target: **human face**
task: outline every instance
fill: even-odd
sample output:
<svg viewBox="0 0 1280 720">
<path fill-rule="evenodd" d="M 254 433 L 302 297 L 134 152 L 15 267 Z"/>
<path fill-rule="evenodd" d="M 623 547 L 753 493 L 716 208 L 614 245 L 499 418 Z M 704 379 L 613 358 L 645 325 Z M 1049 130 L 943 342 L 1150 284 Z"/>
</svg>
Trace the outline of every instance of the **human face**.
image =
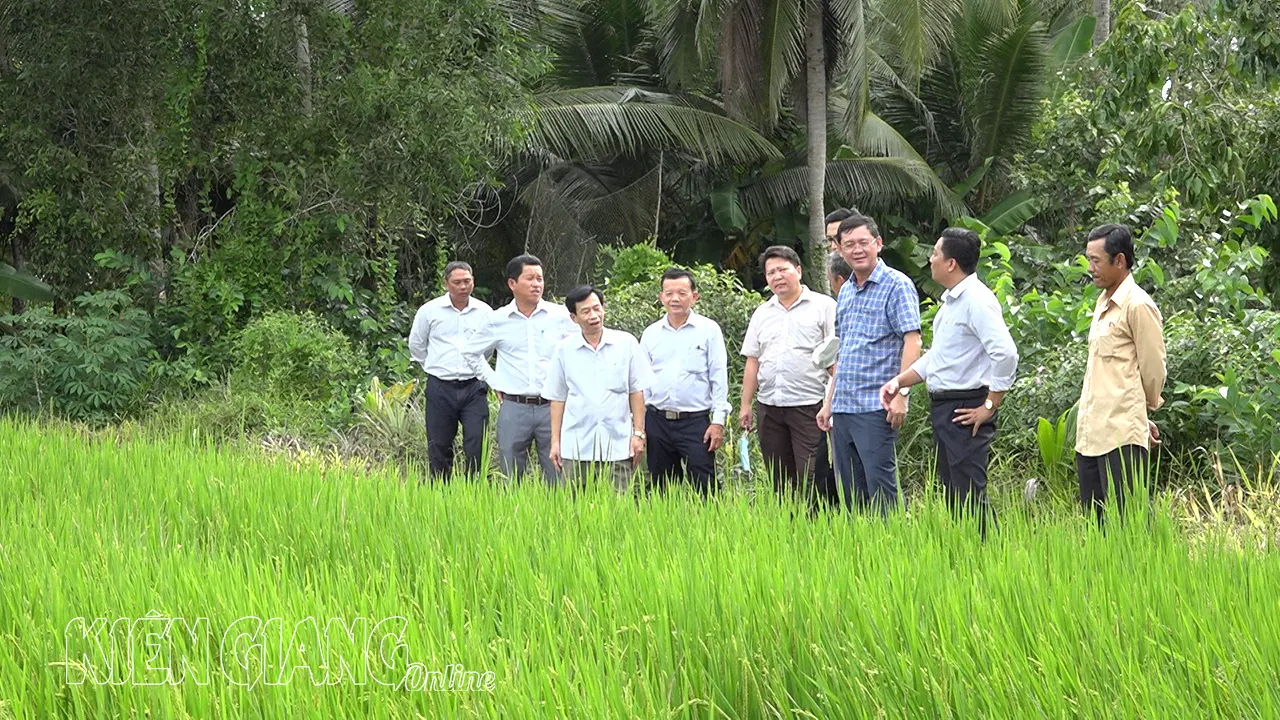
<svg viewBox="0 0 1280 720">
<path fill-rule="evenodd" d="M 527 305 L 533 305 L 542 299 L 544 285 L 542 267 L 534 265 L 525 265 L 519 277 L 515 280 L 508 279 L 508 285 L 517 301 Z"/>
<path fill-rule="evenodd" d="M 1105 250 L 1105 239 L 1101 238 L 1087 243 L 1086 250 L 1086 257 L 1088 261 L 1088 269 L 1095 286 L 1107 290 L 1115 289 L 1121 283 L 1128 271 L 1124 264 L 1123 256 L 1118 253 L 1114 259 L 1109 257 Z"/>
<path fill-rule="evenodd" d="M 692 289 L 692 284 L 689 278 L 683 277 L 662 281 L 662 289 L 659 295 L 659 301 L 667 311 L 670 319 L 682 322 L 688 318 L 691 309 L 699 297 L 697 291 Z"/>
<path fill-rule="evenodd" d="M 452 302 L 456 304 L 466 304 L 474 289 L 474 282 L 472 274 L 464 269 L 455 269 L 450 275 L 447 281 L 447 291 Z"/>
<path fill-rule="evenodd" d="M 848 279 L 835 275 L 829 275 L 828 278 L 832 293 L 833 296 L 838 296 L 843 285 Z"/>
<path fill-rule="evenodd" d="M 869 275 L 874 269 L 878 261 L 878 255 L 883 246 L 880 238 L 873 236 L 866 227 L 862 226 L 841 234 L 838 250 L 840 254 L 857 274 L 864 276 Z"/>
<path fill-rule="evenodd" d="M 582 329 L 584 336 L 597 336 L 603 331 L 604 307 L 598 295 L 593 292 L 585 299 L 576 304 L 575 311 L 571 314 L 571 318 Z"/>
<path fill-rule="evenodd" d="M 943 249 L 943 241 L 940 237 L 936 242 L 929 258 L 929 261 L 932 279 L 945 287 L 947 286 L 947 280 L 955 268 L 955 261 L 945 256 Z"/>
<path fill-rule="evenodd" d="M 765 278 L 770 288 L 776 296 L 783 300 L 789 300 L 799 294 L 800 289 L 801 273 L 800 268 L 794 265 L 788 260 L 774 257 L 767 260 L 765 264 Z"/>
<path fill-rule="evenodd" d="M 832 252 L 838 251 L 838 229 L 841 223 L 840 221 L 835 221 L 837 222 L 827 223 L 825 230 L 825 236 Z"/>
</svg>

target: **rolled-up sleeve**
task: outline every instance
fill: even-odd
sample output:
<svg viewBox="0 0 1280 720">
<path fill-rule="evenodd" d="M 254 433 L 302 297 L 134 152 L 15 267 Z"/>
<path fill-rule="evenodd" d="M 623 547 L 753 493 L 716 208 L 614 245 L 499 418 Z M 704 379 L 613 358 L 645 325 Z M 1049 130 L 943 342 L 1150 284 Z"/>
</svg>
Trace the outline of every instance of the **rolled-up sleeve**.
<svg viewBox="0 0 1280 720">
<path fill-rule="evenodd" d="M 1148 409 L 1153 410 L 1158 409 L 1163 403 L 1162 393 L 1166 378 L 1166 351 L 1162 330 L 1162 320 L 1158 308 L 1145 303 L 1132 303 L 1127 308 L 1128 322 L 1135 346 L 1139 373 Z"/>
</svg>

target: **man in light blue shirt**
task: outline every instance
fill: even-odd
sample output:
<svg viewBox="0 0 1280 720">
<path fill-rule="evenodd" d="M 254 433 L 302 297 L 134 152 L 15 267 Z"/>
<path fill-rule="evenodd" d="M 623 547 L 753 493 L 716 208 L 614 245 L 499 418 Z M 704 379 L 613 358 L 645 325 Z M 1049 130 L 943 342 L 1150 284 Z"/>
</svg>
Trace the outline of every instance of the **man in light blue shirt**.
<svg viewBox="0 0 1280 720">
<path fill-rule="evenodd" d="M 854 275 L 841 289 L 837 305 L 836 334 L 840 341 L 833 383 L 828 384 L 826 400 L 817 416 L 818 427 L 830 431 L 833 455 L 845 506 L 873 504 L 883 513 L 901 503 L 896 474 L 895 440 L 908 410 L 906 392 L 895 396 L 886 408 L 881 405 L 879 392 L 884 383 L 913 364 L 920 353 L 920 328 L 919 297 L 911 280 L 878 258 L 884 243 L 872 218 L 854 214 L 841 222 L 838 233 L 840 254 L 851 266 Z"/>
<path fill-rule="evenodd" d="M 695 279 L 689 270 L 670 267 L 662 276 L 659 300 L 668 312 L 663 318 L 647 327 L 641 336 L 640 345 L 654 374 L 654 381 L 646 393 L 647 467 L 651 485 L 661 490 L 680 475 L 683 462 L 688 479 L 699 493 L 705 496 L 717 489 L 714 453 L 723 443 L 723 428 L 728 411 L 727 352 L 721 328 L 718 323 L 692 310 L 698 299 Z"/>
<path fill-rule="evenodd" d="M 945 288 L 941 306 L 935 318 L 932 348 L 908 369 L 887 382 L 879 392 L 886 408 L 902 388 L 925 382 L 931 401 L 930 415 L 937 455 L 937 464 L 948 504 L 954 512 L 977 512 L 980 532 L 985 536 L 989 520 L 995 520 L 986 495 L 989 448 L 996 431 L 997 410 L 1004 395 L 1013 384 L 1019 356 L 1006 324 L 999 301 L 975 274 L 980 255 L 980 238 L 971 230 L 950 227 L 942 232 L 929 259 L 933 279 Z"/>
<path fill-rule="evenodd" d="M 618 491 L 625 491 L 629 486 L 646 447 L 644 391 L 652 381 L 651 371 L 635 337 L 625 332 L 605 328 L 603 295 L 592 286 L 580 286 L 567 293 L 565 304 L 581 332 L 563 339 L 553 350 L 542 394 L 551 404 L 551 460 L 569 484 L 580 485 L 588 476 L 611 477 Z"/>
</svg>

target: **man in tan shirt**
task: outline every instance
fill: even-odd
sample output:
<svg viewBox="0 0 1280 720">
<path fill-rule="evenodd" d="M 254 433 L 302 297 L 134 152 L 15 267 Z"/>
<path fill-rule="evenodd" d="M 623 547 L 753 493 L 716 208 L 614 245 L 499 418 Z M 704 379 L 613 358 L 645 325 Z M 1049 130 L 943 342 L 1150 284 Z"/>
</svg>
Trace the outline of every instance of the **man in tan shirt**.
<svg viewBox="0 0 1280 720">
<path fill-rule="evenodd" d="M 1165 353 L 1161 314 L 1149 295 L 1133 279 L 1134 247 L 1131 232 L 1125 225 L 1108 224 L 1093 229 L 1088 236 L 1086 255 L 1094 284 L 1103 290 L 1091 321 L 1087 361 L 1077 419 L 1077 470 L 1081 500 L 1087 514 L 1092 509 L 1101 524 L 1108 492 L 1114 492 L 1118 511 L 1123 512 L 1125 497 L 1131 491 L 1135 478 L 1146 479 L 1149 449 L 1160 442 L 1158 430 L 1147 414 L 1163 405 L 1162 391 L 1166 378 Z"/>
</svg>

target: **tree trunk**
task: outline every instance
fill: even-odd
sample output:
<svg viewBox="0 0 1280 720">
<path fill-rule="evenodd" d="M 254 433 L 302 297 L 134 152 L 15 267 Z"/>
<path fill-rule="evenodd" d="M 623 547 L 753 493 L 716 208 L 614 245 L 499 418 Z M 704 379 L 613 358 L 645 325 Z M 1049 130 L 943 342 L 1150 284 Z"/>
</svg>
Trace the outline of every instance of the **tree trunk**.
<svg viewBox="0 0 1280 720">
<path fill-rule="evenodd" d="M 302 108 L 304 116 L 308 118 L 312 117 L 312 96 L 313 80 L 311 54 L 309 47 L 309 37 L 308 28 L 305 17 L 300 14 L 295 16 L 294 21 L 296 33 L 296 61 L 298 66 L 299 78 L 302 91 Z"/>
<path fill-rule="evenodd" d="M 25 260 L 20 235 L 11 223 L 6 223 L 0 220 L 0 226 L 8 227 L 11 244 L 12 266 L 19 272 L 23 272 L 25 268 Z M 20 315 L 25 312 L 27 305 L 24 299 L 14 296 L 12 300 L 12 315 Z"/>
<path fill-rule="evenodd" d="M 1110 31 L 1110 0 L 1093 0 L 1094 14 L 1096 21 L 1095 31 L 1093 37 L 1093 43 L 1095 47 L 1105 41 L 1109 37 Z"/>
<path fill-rule="evenodd" d="M 810 267 L 821 270 L 816 278 L 806 278 L 806 285 L 821 292 L 830 292 L 827 278 L 828 262 L 828 248 L 825 236 L 825 180 L 827 141 L 827 92 L 825 70 L 825 53 L 823 33 L 823 2 L 813 2 L 808 12 L 805 41 L 806 122 L 808 134 L 807 155 L 808 179 L 808 250 L 812 260 Z"/>
</svg>

